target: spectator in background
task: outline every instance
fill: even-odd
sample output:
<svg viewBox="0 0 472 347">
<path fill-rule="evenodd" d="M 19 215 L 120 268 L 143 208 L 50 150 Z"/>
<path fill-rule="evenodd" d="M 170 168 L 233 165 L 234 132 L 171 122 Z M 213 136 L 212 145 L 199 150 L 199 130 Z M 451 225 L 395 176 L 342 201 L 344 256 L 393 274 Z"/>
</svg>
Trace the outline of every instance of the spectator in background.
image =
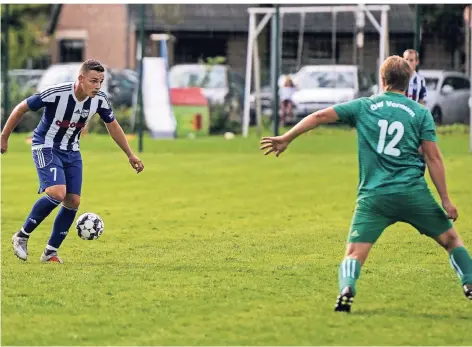
<svg viewBox="0 0 472 347">
<path fill-rule="evenodd" d="M 292 97 L 296 89 L 293 81 L 290 76 L 286 76 L 284 86 L 279 89 L 280 107 L 280 124 L 281 126 L 285 125 L 287 119 L 292 119 L 293 117 L 292 111 L 293 107 L 293 102 Z"/>
</svg>

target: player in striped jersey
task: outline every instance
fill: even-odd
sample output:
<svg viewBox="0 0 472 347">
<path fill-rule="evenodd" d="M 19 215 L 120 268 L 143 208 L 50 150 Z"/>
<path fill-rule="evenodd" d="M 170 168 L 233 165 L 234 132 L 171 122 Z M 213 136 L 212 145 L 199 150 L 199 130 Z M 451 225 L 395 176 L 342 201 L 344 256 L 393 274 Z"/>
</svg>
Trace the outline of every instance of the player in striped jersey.
<svg viewBox="0 0 472 347">
<path fill-rule="evenodd" d="M 403 58 L 407 60 L 409 66 L 410 66 L 412 73 L 409 83 L 408 88 L 405 93 L 407 97 L 424 105 L 427 94 L 425 79 L 415 71 L 419 63 L 419 56 L 417 51 L 412 49 L 408 49 L 403 53 Z"/>
<path fill-rule="evenodd" d="M 40 185 L 38 193 L 46 192 L 44 196 L 37 200 L 21 229 L 12 236 L 14 254 L 19 258 L 26 261 L 27 257 L 27 243 L 30 235 L 36 228 L 58 205 L 62 205 L 56 217 L 51 235 L 46 247 L 40 258 L 42 262 L 62 262 L 57 252 L 75 218 L 80 202 L 82 182 L 82 161 L 79 146 L 80 133 L 92 116 L 97 113 L 105 123 L 109 133 L 114 140 L 126 154 L 132 167 L 139 173 L 144 169 L 143 163 L 132 151 L 121 127 L 115 118 L 110 104 L 105 94 L 100 91 L 104 78 L 104 68 L 97 60 L 87 60 L 82 64 L 77 81 L 52 86 L 28 98 L 15 107 L 6 123 L 1 135 L 1 154 L 6 153 L 8 146 L 8 138 L 25 113 L 29 110 L 36 111 L 44 107 L 42 118 L 34 131 L 32 142 L 32 156 L 37 169 Z"/>
</svg>

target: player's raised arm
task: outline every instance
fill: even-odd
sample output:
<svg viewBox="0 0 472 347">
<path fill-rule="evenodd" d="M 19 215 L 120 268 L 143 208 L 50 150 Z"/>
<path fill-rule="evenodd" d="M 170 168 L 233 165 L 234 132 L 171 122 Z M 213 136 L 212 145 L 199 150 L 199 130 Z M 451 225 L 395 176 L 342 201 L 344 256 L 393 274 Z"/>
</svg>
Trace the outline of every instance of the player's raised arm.
<svg viewBox="0 0 472 347">
<path fill-rule="evenodd" d="M 317 111 L 307 116 L 290 130 L 281 136 L 273 137 L 264 137 L 261 141 L 261 150 L 269 149 L 265 153 L 265 155 L 275 152 L 276 156 L 279 156 L 296 137 L 323 124 L 333 123 L 339 121 L 346 123 L 352 126 L 356 126 L 356 118 L 358 115 L 361 104 L 361 99 L 356 99 L 354 100 L 343 103 Z"/>
<path fill-rule="evenodd" d="M 333 123 L 339 120 L 338 114 L 336 112 L 333 107 L 329 107 L 322 110 L 317 111 L 307 116 L 303 119 L 284 135 L 290 142 L 300 135 L 319 126 L 323 124 Z"/>
<path fill-rule="evenodd" d="M 333 107 L 331 107 L 317 111 L 307 116 L 298 123 L 290 130 L 281 136 L 271 137 L 265 137 L 260 141 L 261 146 L 260 149 L 263 150 L 268 149 L 265 153 L 265 155 L 275 152 L 275 155 L 278 157 L 296 137 L 322 124 L 332 123 L 336 122 L 339 118 Z"/>
</svg>

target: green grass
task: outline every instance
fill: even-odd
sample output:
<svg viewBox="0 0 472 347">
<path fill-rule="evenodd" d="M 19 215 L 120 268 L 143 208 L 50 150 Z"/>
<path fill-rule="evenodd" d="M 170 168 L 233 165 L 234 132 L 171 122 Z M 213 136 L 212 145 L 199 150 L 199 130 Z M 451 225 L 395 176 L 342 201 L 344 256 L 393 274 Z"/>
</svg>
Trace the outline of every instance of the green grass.
<svg viewBox="0 0 472 347">
<path fill-rule="evenodd" d="M 36 199 L 37 179 L 29 148 L 22 135 L 11 137 L 9 152 L 2 157 L 2 344 L 10 345 L 472 345 L 470 303 L 466 300 L 444 251 L 408 225 L 396 224 L 385 231 L 364 267 L 358 285 L 358 294 L 351 316 L 332 312 L 337 290 L 337 269 L 344 252 L 345 240 L 355 201 L 357 180 L 356 132 L 329 128 L 300 138 L 281 158 L 265 157 L 258 151 L 258 138 L 225 140 L 221 137 L 192 140 L 159 141 L 145 140 L 145 171 L 139 175 L 134 174 L 124 155 L 108 136 L 87 135 L 83 138 L 84 182 L 80 213 L 92 211 L 101 215 L 105 222 L 105 232 L 98 241 L 81 241 L 72 228 L 60 251 L 65 264 L 39 264 L 39 257 L 48 239 L 56 211 L 33 234 L 29 244 L 29 260 L 23 263 L 12 255 L 10 240 L 12 233 L 20 227 Z M 447 170 L 450 193 L 461 214 L 456 226 L 466 244 L 472 249 L 472 155 L 468 153 L 467 134 L 440 135 Z"/>
</svg>

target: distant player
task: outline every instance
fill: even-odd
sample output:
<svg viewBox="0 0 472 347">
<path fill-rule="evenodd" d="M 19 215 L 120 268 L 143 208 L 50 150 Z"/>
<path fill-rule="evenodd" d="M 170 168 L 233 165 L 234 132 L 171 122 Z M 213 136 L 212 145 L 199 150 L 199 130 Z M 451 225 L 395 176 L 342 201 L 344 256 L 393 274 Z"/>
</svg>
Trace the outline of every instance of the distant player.
<svg viewBox="0 0 472 347">
<path fill-rule="evenodd" d="M 78 80 L 49 87 L 42 91 L 29 97 L 15 107 L 6 123 L 1 135 L 1 154 L 6 153 L 8 145 L 8 138 L 23 116 L 29 110 L 36 111 L 44 107 L 42 118 L 34 131 L 32 142 L 32 154 L 39 178 L 40 187 L 38 193 L 47 193 L 36 202 L 21 229 L 12 236 L 14 254 L 25 262 L 28 254 L 27 243 L 30 235 L 40 224 L 58 205 L 62 204 L 55 220 L 51 236 L 43 253 L 40 258 L 41 262 L 63 262 L 56 254 L 75 218 L 80 202 L 82 182 L 82 161 L 79 146 L 80 133 L 92 116 L 96 113 L 103 119 L 112 138 L 126 154 L 132 167 L 139 173 L 144 169 L 143 163 L 132 151 L 122 129 L 115 118 L 110 104 L 106 96 L 100 89 L 104 80 L 104 67 L 96 60 L 87 60 L 81 65 Z"/>
<path fill-rule="evenodd" d="M 358 139 L 359 175 L 358 198 L 350 229 L 345 257 L 339 268 L 339 286 L 340 294 L 337 299 L 335 310 L 349 312 L 356 292 L 356 282 L 370 250 L 385 228 L 397 222 L 406 222 L 416 228 L 420 233 L 431 237 L 447 250 L 451 264 L 461 281 L 463 290 L 467 298 L 472 299 L 472 260 L 449 219 L 457 220 L 458 213 L 448 194 L 442 157 L 436 141 L 435 125 L 431 114 L 428 109 L 404 95 L 410 76 L 410 68 L 405 60 L 398 56 L 390 56 L 380 68 L 382 94 L 374 97 L 358 99 L 324 109 L 309 115 L 282 136 L 262 138 L 260 150 L 266 150 L 265 154 L 274 153 L 278 157 L 296 137 L 322 124 L 340 121 L 356 127 Z M 441 199 L 443 210 L 433 197 L 426 183 L 418 148 L 422 144 L 426 162 L 432 179 Z"/>
<path fill-rule="evenodd" d="M 419 55 L 417 51 L 413 49 L 407 49 L 403 54 L 404 59 L 407 60 L 409 66 L 411 70 L 411 75 L 408 86 L 406 90 L 405 95 L 411 99 L 420 103 L 424 105 L 427 94 L 425 79 L 421 75 L 416 72 L 416 69 L 419 64 Z"/>
</svg>

